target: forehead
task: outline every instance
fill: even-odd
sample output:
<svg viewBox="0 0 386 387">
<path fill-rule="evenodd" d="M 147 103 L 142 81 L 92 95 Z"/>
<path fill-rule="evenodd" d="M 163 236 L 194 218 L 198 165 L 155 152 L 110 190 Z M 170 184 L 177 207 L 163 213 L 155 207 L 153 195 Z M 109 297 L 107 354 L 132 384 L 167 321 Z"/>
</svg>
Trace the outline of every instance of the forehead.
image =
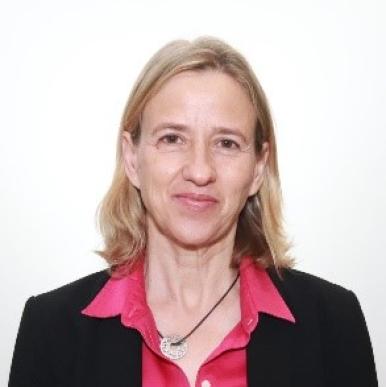
<svg viewBox="0 0 386 387">
<path fill-rule="evenodd" d="M 146 104 L 142 117 L 142 123 L 145 127 L 156 125 L 162 120 L 177 120 L 186 125 L 213 125 L 236 126 L 242 128 L 252 128 L 256 119 L 256 113 L 247 93 L 239 83 L 229 75 L 218 71 L 209 70 L 207 71 L 186 71 L 178 74 L 169 79 L 153 97 Z"/>
</svg>

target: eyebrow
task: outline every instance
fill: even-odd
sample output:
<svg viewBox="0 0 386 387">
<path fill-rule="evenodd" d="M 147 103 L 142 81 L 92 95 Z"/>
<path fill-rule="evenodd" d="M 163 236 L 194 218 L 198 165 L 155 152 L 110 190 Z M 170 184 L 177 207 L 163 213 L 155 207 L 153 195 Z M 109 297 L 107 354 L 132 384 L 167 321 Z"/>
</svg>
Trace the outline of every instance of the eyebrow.
<svg viewBox="0 0 386 387">
<path fill-rule="evenodd" d="M 189 131 L 189 127 L 183 124 L 181 124 L 173 122 L 164 122 L 155 126 L 151 134 L 154 135 L 158 132 L 164 129 L 171 129 L 182 132 L 186 132 Z M 232 135 L 237 136 L 241 138 L 247 144 L 247 140 L 243 133 L 238 129 L 236 128 L 232 128 L 221 126 L 216 126 L 212 127 L 213 132 L 214 130 L 217 134 Z"/>
</svg>

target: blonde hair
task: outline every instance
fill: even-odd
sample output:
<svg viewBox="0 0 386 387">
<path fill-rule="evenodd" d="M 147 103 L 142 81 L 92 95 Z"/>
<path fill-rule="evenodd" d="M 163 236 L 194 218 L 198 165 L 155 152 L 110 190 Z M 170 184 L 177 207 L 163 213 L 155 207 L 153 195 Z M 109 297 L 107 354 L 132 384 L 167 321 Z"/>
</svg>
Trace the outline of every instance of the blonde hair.
<svg viewBox="0 0 386 387">
<path fill-rule="evenodd" d="M 179 73 L 186 71 L 196 71 L 215 70 L 228 74 L 244 88 L 257 112 L 257 119 L 255 131 L 255 148 L 258 155 L 261 151 L 263 142 L 268 142 L 269 152 L 262 184 L 258 193 L 248 199 L 239 217 L 234 247 L 233 266 L 237 267 L 242 256 L 247 255 L 251 256 L 255 262 L 265 268 L 274 266 L 280 275 L 279 268 L 293 267 L 294 261 L 288 254 L 290 246 L 283 231 L 282 204 L 274 126 L 265 94 L 253 71 L 244 57 L 232 47 L 217 38 L 209 37 L 200 37 L 190 42 L 186 40 L 175 40 L 162 47 L 148 62 L 139 76 L 131 92 L 122 117 L 117 143 L 116 167 L 111 185 L 98 208 L 99 228 L 104 239 L 105 249 L 95 252 L 104 258 L 109 265 L 110 274 L 118 276 L 128 272 L 144 252 L 146 247 L 145 210 L 138 190 L 131 184 L 124 171 L 122 152 L 122 135 L 125 130 L 130 133 L 134 143 L 138 142 L 140 135 L 140 125 L 141 115 L 147 102 L 156 94 L 167 80 Z"/>
</svg>

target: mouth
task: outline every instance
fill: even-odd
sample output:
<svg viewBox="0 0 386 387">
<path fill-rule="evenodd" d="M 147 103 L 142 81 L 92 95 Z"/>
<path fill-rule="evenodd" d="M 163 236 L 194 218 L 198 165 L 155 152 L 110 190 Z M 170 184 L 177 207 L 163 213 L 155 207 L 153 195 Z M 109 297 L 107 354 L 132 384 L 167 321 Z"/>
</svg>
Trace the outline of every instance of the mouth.
<svg viewBox="0 0 386 387">
<path fill-rule="evenodd" d="M 211 209 L 217 205 L 218 201 L 215 197 L 209 195 L 192 193 L 180 193 L 182 194 L 177 194 L 172 197 L 181 205 L 189 210 L 197 212 L 202 212 Z"/>
</svg>

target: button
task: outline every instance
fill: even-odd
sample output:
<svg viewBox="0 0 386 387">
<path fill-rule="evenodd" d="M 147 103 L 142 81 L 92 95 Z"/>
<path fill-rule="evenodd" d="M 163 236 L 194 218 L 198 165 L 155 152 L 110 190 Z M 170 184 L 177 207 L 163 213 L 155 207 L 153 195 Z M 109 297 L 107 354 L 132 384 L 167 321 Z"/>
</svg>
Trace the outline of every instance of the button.
<svg viewBox="0 0 386 387">
<path fill-rule="evenodd" d="M 201 387 L 211 387 L 211 383 L 207 380 L 203 380 L 201 383 Z"/>
</svg>

